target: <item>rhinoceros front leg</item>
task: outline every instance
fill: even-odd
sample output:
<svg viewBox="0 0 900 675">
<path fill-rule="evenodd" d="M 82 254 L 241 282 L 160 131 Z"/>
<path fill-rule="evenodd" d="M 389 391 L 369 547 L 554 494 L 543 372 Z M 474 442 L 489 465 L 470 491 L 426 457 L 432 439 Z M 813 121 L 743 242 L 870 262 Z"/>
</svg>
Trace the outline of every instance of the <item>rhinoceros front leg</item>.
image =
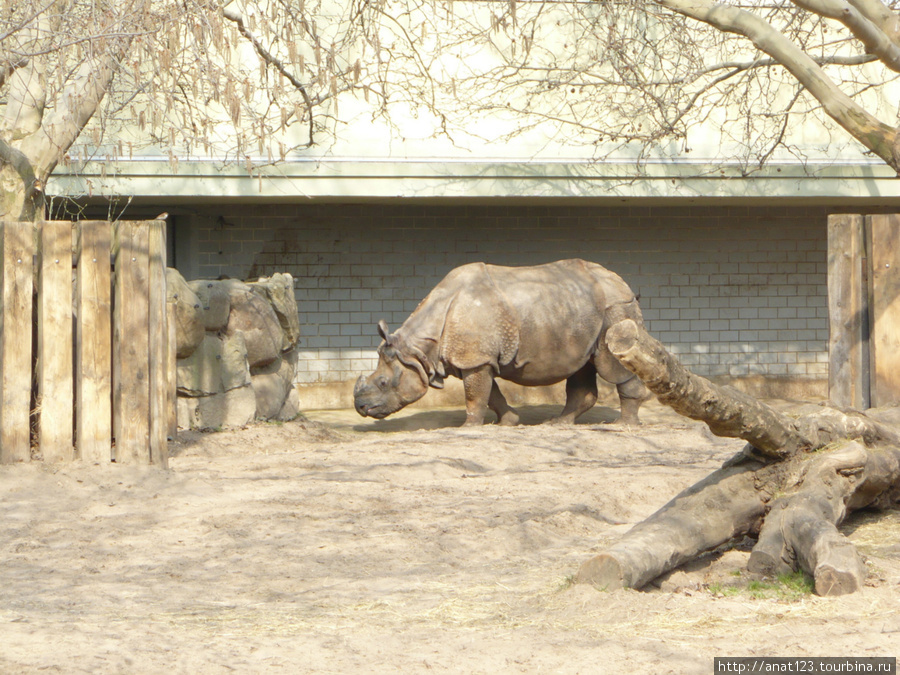
<svg viewBox="0 0 900 675">
<path fill-rule="evenodd" d="M 466 419 L 464 426 L 482 425 L 494 385 L 493 374 L 490 366 L 486 365 L 479 368 L 461 371 L 466 401 Z"/>
<path fill-rule="evenodd" d="M 479 368 L 470 370 L 463 370 L 462 376 L 466 400 L 466 407 L 467 413 L 465 425 L 483 425 L 486 411 L 488 407 L 498 415 L 498 424 L 507 426 L 516 425 L 519 420 L 518 413 L 508 403 L 494 380 L 493 370 L 488 364 Z"/>
</svg>

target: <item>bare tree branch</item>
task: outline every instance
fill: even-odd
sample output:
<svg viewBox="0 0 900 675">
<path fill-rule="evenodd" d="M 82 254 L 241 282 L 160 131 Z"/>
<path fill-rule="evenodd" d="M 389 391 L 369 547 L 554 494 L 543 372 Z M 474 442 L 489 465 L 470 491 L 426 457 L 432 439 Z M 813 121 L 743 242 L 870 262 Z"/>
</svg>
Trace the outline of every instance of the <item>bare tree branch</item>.
<svg viewBox="0 0 900 675">
<path fill-rule="evenodd" d="M 888 67 L 895 71 L 900 72 L 900 49 L 881 28 L 852 4 L 843 0 L 792 0 L 795 4 L 816 14 L 837 20 L 844 24 L 851 32 L 865 47 L 867 52 L 875 55 Z"/>
<path fill-rule="evenodd" d="M 268 51 L 259 40 L 246 26 L 241 13 L 227 7 L 224 11 L 224 17 L 235 24 L 242 35 L 252 43 L 258 55 L 265 61 L 271 65 L 299 91 L 307 106 L 309 117 L 309 133 L 307 147 L 311 147 L 314 143 L 314 131 L 313 104 L 304 84 L 297 79 L 287 68 L 283 62 Z"/>
<path fill-rule="evenodd" d="M 866 147 L 900 173 L 900 147 L 897 130 L 881 121 L 857 104 L 832 81 L 812 58 L 764 20 L 751 13 L 733 6 L 720 4 L 709 0 L 657 0 L 660 4 L 677 12 L 713 26 L 720 30 L 741 35 L 748 38 L 757 48 L 771 56 L 788 70 L 821 103 L 826 113 Z"/>
</svg>

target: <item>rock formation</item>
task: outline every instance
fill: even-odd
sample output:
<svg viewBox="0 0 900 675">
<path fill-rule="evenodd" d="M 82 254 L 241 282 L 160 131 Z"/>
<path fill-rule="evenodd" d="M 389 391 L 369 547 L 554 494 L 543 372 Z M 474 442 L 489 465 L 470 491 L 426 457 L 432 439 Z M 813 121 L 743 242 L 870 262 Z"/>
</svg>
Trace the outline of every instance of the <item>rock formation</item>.
<svg viewBox="0 0 900 675">
<path fill-rule="evenodd" d="M 175 303 L 177 369 L 177 418 L 179 428 L 221 428 L 243 426 L 255 419 L 288 420 L 299 414 L 297 393 L 293 385 L 297 361 L 296 349 L 300 336 L 299 319 L 291 274 L 279 274 L 253 282 L 231 280 L 198 280 L 186 282 L 176 270 L 167 269 L 168 300 Z"/>
</svg>

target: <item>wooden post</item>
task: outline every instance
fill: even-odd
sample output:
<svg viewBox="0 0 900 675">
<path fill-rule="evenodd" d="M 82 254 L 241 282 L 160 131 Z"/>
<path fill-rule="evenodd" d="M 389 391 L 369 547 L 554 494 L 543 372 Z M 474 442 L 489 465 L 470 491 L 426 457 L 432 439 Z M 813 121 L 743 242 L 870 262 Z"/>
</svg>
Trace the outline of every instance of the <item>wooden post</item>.
<svg viewBox="0 0 900 675">
<path fill-rule="evenodd" d="M 148 222 L 148 244 L 149 304 L 148 308 L 149 372 L 149 461 L 163 468 L 167 468 L 168 458 L 167 438 L 168 432 L 168 351 L 167 347 L 169 334 L 168 327 L 166 281 L 166 223 L 162 219 Z"/>
<path fill-rule="evenodd" d="M 147 222 L 120 222 L 117 227 L 118 241 L 115 267 L 114 342 L 114 358 L 116 362 L 116 381 L 114 385 L 114 426 L 116 437 L 116 462 L 121 463 L 150 463 L 150 402 L 149 341 L 148 331 L 149 319 L 149 227 Z"/>
<path fill-rule="evenodd" d="M 0 463 L 30 461 L 31 452 L 30 437 L 30 423 L 32 352 L 32 316 L 34 225 L 30 222 L 7 221 L 0 223 L 0 251 L 2 306 L 0 313 L 0 401 Z"/>
<path fill-rule="evenodd" d="M 868 285 L 870 329 L 871 407 L 878 407 L 900 403 L 900 301 L 900 215 L 873 215 L 866 217 L 866 228 L 869 266 Z"/>
<path fill-rule="evenodd" d="M 72 223 L 68 221 L 49 221 L 39 223 L 40 239 L 40 276 L 38 288 L 38 363 L 37 384 L 40 404 L 37 432 L 37 437 L 44 461 L 70 461 L 74 458 L 73 425 L 74 392 L 73 385 L 72 272 Z"/>
<path fill-rule="evenodd" d="M 866 256 L 864 220 L 861 215 L 841 215 L 828 216 L 828 279 L 829 325 L 829 397 L 836 405 L 864 410 L 870 407 L 869 384 L 868 299 L 864 269 Z"/>
<path fill-rule="evenodd" d="M 77 364 L 75 377 L 76 393 L 76 450 L 81 460 L 94 463 L 109 463 L 111 459 L 112 427 L 111 399 L 112 391 L 111 275 L 110 262 L 112 224 L 102 221 L 81 221 L 78 226 L 76 293 L 77 316 L 75 354 Z"/>
</svg>

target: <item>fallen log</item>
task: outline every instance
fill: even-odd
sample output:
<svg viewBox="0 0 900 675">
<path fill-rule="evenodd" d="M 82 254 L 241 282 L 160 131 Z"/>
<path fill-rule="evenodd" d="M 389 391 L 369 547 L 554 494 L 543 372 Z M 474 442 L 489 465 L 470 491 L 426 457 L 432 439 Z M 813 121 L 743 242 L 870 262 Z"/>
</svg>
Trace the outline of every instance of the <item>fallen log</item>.
<svg viewBox="0 0 900 675">
<path fill-rule="evenodd" d="M 850 511 L 869 506 L 885 507 L 900 501 L 900 435 L 895 428 L 854 411 L 817 406 L 815 411 L 795 418 L 730 387 L 719 386 L 691 372 L 632 320 L 624 320 L 609 328 L 606 339 L 611 352 L 646 384 L 659 400 L 689 418 L 704 421 L 715 435 L 746 439 L 748 446 L 720 469 L 679 495 L 629 532 L 607 550 L 582 564 L 575 581 L 610 589 L 625 587 L 638 588 L 702 553 L 749 534 L 759 537 L 748 564 L 750 570 L 767 574 L 800 569 L 814 577 L 819 595 L 836 595 L 858 591 L 865 578 L 865 565 L 853 545 L 836 528 Z"/>
<path fill-rule="evenodd" d="M 640 588 L 662 574 L 727 541 L 757 529 L 766 511 L 765 501 L 755 487 L 755 474 L 762 466 L 759 462 L 749 461 L 736 466 L 724 467 L 680 494 L 654 514 L 630 530 L 620 541 L 582 565 L 576 576 L 576 583 L 590 583 L 608 590 L 624 587 Z"/>
</svg>

